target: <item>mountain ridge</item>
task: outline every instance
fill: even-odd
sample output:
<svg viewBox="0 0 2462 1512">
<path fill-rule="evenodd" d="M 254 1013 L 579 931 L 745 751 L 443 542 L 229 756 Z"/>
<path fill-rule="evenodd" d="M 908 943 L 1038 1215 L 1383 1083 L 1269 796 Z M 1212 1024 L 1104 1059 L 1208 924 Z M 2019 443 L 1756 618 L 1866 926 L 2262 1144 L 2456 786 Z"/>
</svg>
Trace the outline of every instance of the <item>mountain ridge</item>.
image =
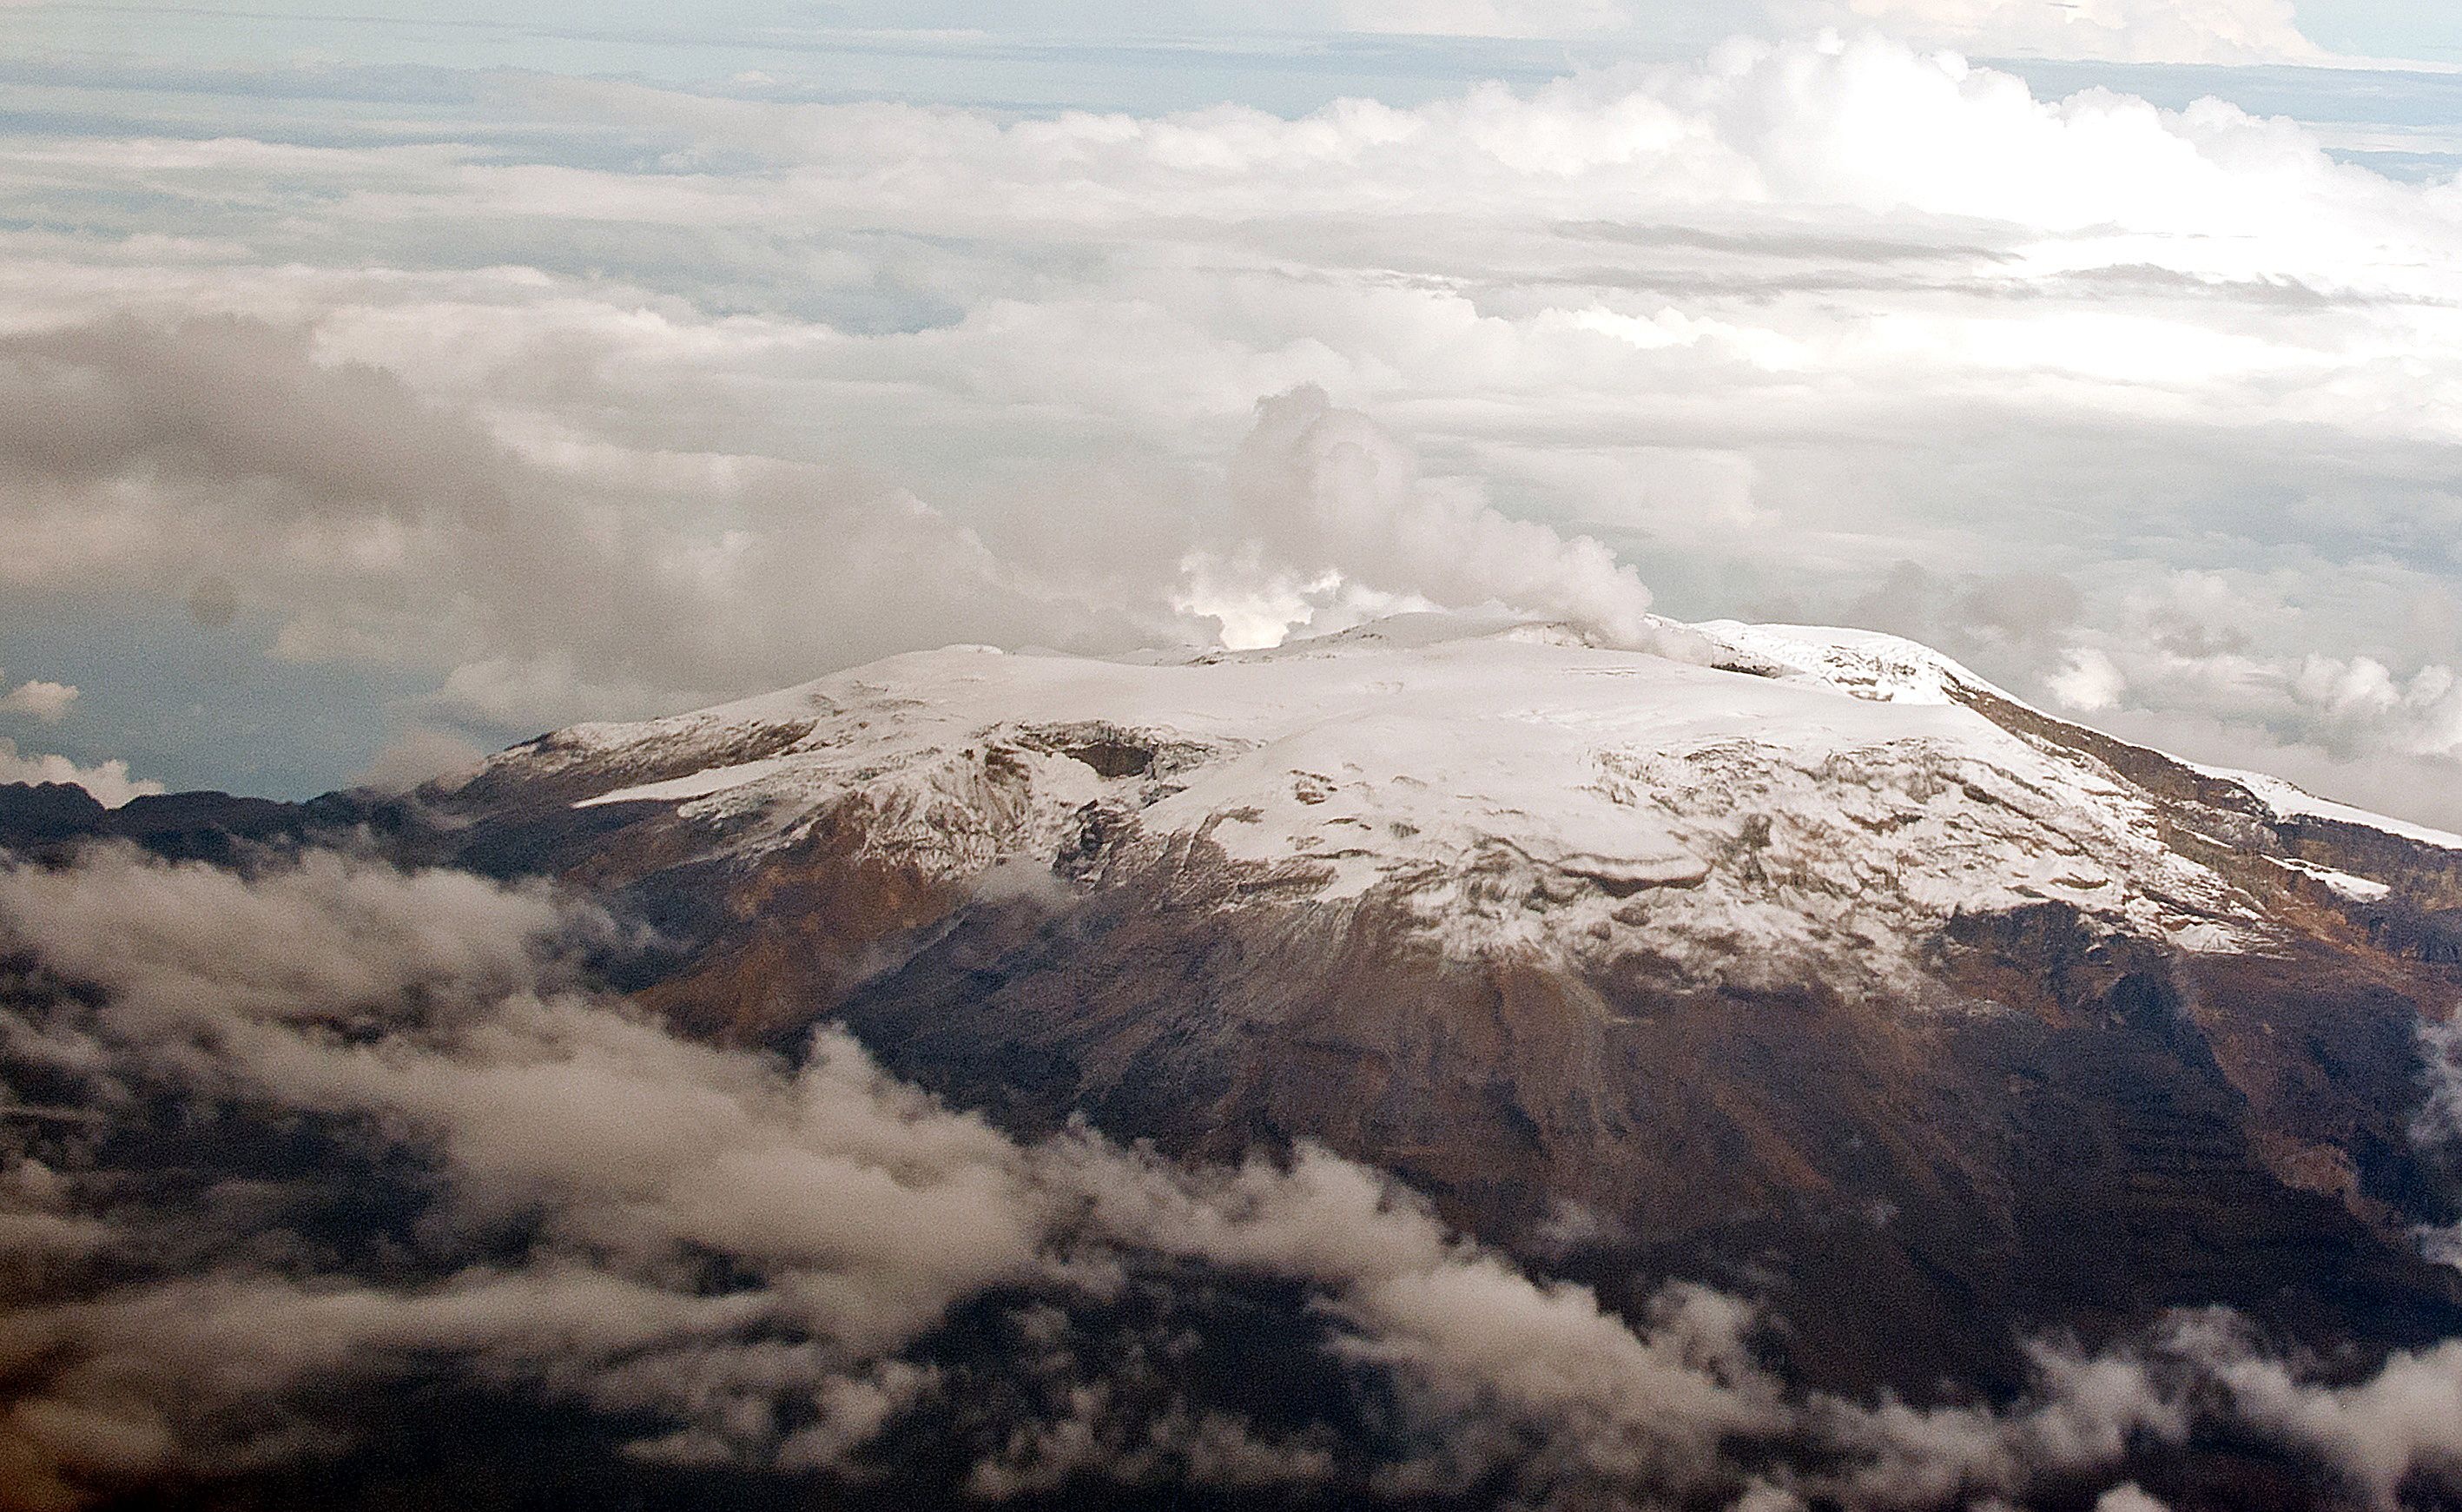
<svg viewBox="0 0 2462 1512">
<path fill-rule="evenodd" d="M 2450 1152 L 2416 1134 L 2436 1070 L 2422 1046 L 2462 983 L 2462 852 L 2092 732 L 2034 709 L 1913 643 L 1869 634 L 1709 623 L 1665 656 L 1609 647 L 1558 625 L 1424 616 L 1261 652 L 1094 659 L 963 647 L 907 655 L 705 712 L 545 735 L 399 803 L 339 796 L 289 829 L 264 823 L 238 847 L 343 838 L 407 863 L 550 877 L 638 927 L 620 970 L 638 1008 L 700 1038 L 798 1056 L 816 1025 L 845 1024 L 894 1071 L 1025 1134 L 1085 1119 L 1113 1136 L 1206 1161 L 1312 1144 L 1397 1175 L 1458 1227 L 1636 1314 L 1668 1280 L 1709 1282 L 1784 1318 L 1783 1369 L 1822 1390 L 2015 1390 L 2044 1329 L 2108 1343 L 2177 1307 L 2229 1306 L 2297 1344 L 2393 1350 L 2462 1333 L 2462 1284 L 2418 1239 L 2459 1219 Z"/>
</svg>

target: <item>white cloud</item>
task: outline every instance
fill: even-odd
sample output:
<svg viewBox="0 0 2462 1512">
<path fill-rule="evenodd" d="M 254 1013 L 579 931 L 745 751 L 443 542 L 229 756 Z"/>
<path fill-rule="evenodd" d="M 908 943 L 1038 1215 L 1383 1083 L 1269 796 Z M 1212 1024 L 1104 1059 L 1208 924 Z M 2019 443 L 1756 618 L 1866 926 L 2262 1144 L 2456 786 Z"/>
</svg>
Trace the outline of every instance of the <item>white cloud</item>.
<svg viewBox="0 0 2462 1512">
<path fill-rule="evenodd" d="M 2062 706 L 2083 713 L 2102 713 L 2116 707 L 2128 687 L 2127 677 L 2105 651 L 2094 647 L 2082 647 L 2071 650 L 2062 670 L 2046 679 L 2046 684 Z"/>
<path fill-rule="evenodd" d="M 403 730 L 391 739 L 364 769 L 351 777 L 351 786 L 371 788 L 383 792 L 406 792 L 431 781 L 448 779 L 476 768 L 487 754 L 470 741 L 450 733 L 421 725 Z"/>
<path fill-rule="evenodd" d="M 980 640 L 1128 638 L 1166 615 L 1158 572 L 1148 603 L 1124 612 L 996 558 L 976 534 L 909 496 L 837 471 L 748 459 L 680 459 L 682 484 L 634 474 L 604 481 L 525 460 L 462 414 L 424 402 L 374 367 L 317 364 L 302 333 L 227 319 L 164 329 L 128 321 L 53 333 L 0 346 L 0 387 L 13 389 L 27 446 L 14 451 L 19 487 L 3 502 L 43 544 L 0 570 L 20 582 L 100 590 L 136 581 L 184 594 L 201 571 L 248 587 L 251 599 L 289 606 L 273 653 L 287 659 L 443 667 L 433 707 L 494 729 L 544 727 L 586 718 L 655 713 L 969 631 Z M 712 506 L 745 523 L 707 529 Z M 278 412 L 257 407 L 266 393 L 283 396 Z"/>
<path fill-rule="evenodd" d="M 1586 1287 L 1536 1278 L 1444 1228 L 1418 1199 L 1375 1172 L 1304 1146 L 1290 1160 L 1185 1167 L 1078 1130 L 1022 1143 L 886 1074 L 842 1033 L 824 1029 L 801 1064 L 688 1042 L 584 987 L 572 953 L 608 926 L 548 891 L 314 853 L 247 875 L 105 848 L 62 868 L 0 867 L 0 940 L 94 993 L 0 1004 L 0 1075 L 67 1078 L 104 1127 L 166 1098 L 194 1128 L 332 1128 L 333 1158 L 289 1182 L 211 1181 L 216 1141 L 183 1144 L 177 1186 L 145 1202 L 141 1142 L 48 1165 L 19 1148 L 0 1158 L 0 1256 L 51 1279 L 0 1314 L 0 1353 L 19 1394 L 0 1425 L 0 1465 L 66 1506 L 83 1491 L 336 1453 L 353 1423 L 336 1410 L 399 1383 L 439 1379 L 604 1414 L 641 1436 L 632 1452 L 680 1466 L 858 1467 L 874 1436 L 958 1389 L 915 1345 L 961 1304 L 1012 1309 L 969 1330 L 1012 1339 L 1023 1394 L 990 1395 L 976 1363 L 971 1487 L 993 1498 L 1051 1489 L 1088 1473 L 1133 1483 L 1325 1484 L 1404 1500 L 1494 1492 L 1529 1506 L 1695 1500 L 1770 1512 L 1817 1503 L 1865 1512 L 2101 1491 L 2100 1512 L 2158 1506 L 2121 1473 L 2218 1429 L 2314 1455 L 2389 1509 L 2398 1487 L 2462 1485 L 2462 1341 L 2394 1354 L 2378 1373 L 2321 1383 L 2221 1316 L 2189 1316 L 2099 1352 L 2037 1345 L 2023 1390 L 2001 1407 L 1790 1394 L 1754 1358 L 1755 1311 L 1730 1296 L 1676 1285 L 1628 1322 Z M 1305 1294 L 1333 1360 L 1373 1375 L 1404 1430 L 1373 1449 L 1319 1426 L 1272 1430 L 1188 1396 L 1168 1357 L 1192 1327 L 1168 1309 L 1195 1276 L 1266 1278 Z M 414 1170 L 417 1222 L 361 1264 L 349 1243 L 292 1233 L 338 1185 L 383 1179 L 350 1163 L 362 1145 L 382 1170 Z M 1142 1286 L 1167 1309 L 1154 1326 L 1080 1322 L 1112 1314 Z"/>
<path fill-rule="evenodd" d="M 2325 1457 L 2365 1498 L 2367 1506 L 2388 1512 L 2404 1503 L 2404 1489 L 2417 1478 L 2436 1486 L 2453 1485 L 2462 1462 L 2462 1341 L 2448 1341 L 2424 1350 L 2397 1352 L 2375 1373 L 2349 1385 L 2323 1384 L 2303 1378 L 2289 1363 L 2260 1351 L 2243 1329 L 2226 1317 L 2204 1317 L 2182 1324 L 2173 1346 L 2220 1379 L 2236 1412 L 2250 1424 Z"/>
<path fill-rule="evenodd" d="M 2269 731 L 2280 745 L 2301 744 L 2349 759 L 2451 761 L 2462 757 L 2462 687 L 2451 665 L 2429 660 L 2400 674 L 2375 656 L 2334 657 L 2284 648 L 2268 620 L 2302 616 L 2275 586 L 2208 572 L 2169 572 L 2123 601 L 2120 624 L 2092 630 L 2086 642 L 2065 648 L 2062 669 L 2045 680 L 2058 702 L 2080 713 L 2107 715 L 2118 709 L 2151 708 Z"/>
<path fill-rule="evenodd" d="M 12 739 L 0 736 L 0 783 L 66 784 L 82 788 L 106 808 L 118 808 L 136 797 L 164 791 L 160 782 L 133 777 L 125 760 L 114 759 L 87 767 L 54 754 L 21 753 Z"/>
<path fill-rule="evenodd" d="M 36 680 L 26 681 L 0 695 L 0 712 L 27 715 L 48 724 L 55 724 L 65 717 L 71 706 L 79 696 L 79 690 L 73 685 Z"/>
<path fill-rule="evenodd" d="M 105 994 L 98 1007 L 0 1013 L 0 1048 L 75 1071 L 106 1115 L 151 1085 L 248 1116 L 341 1116 L 440 1162 L 443 1201 L 421 1228 L 444 1275 L 421 1284 L 318 1272 L 313 1247 L 284 1264 L 257 1219 L 184 1233 L 187 1269 L 152 1282 L 11 1310 L 0 1327 L 0 1359 L 36 1377 L 0 1427 L 0 1459 L 68 1487 L 187 1466 L 233 1466 L 299 1451 L 318 1396 L 405 1376 L 442 1357 L 485 1381 L 671 1423 L 642 1450 L 663 1458 L 787 1466 L 844 1458 L 933 1380 L 899 1352 L 959 1303 L 1001 1285 L 1112 1289 L 1140 1255 L 1181 1258 L 1310 1285 L 1345 1323 L 1342 1349 L 1395 1379 L 1445 1452 L 1409 1472 L 1465 1486 L 1505 1468 L 1534 1485 L 1694 1485 L 1717 1479 L 1720 1438 L 1776 1425 L 1775 1391 L 1741 1346 L 1745 1310 L 1709 1293 L 1671 1292 L 1649 1331 L 1633 1332 L 1583 1287 L 1540 1283 L 1444 1230 L 1417 1200 L 1371 1172 L 1307 1149 L 1290 1165 L 1185 1170 L 1080 1132 L 1026 1146 L 885 1074 L 842 1032 L 823 1029 L 801 1067 L 691 1043 L 570 986 L 559 946 L 605 926 L 535 887 L 507 888 L 450 872 L 400 873 L 319 853 L 251 876 L 103 849 L 64 869 L 0 869 L 0 938 Z M 0 1199 L 52 1253 L 111 1197 L 110 1172 L 59 1180 L 14 1159 Z M 1263 1452 L 1231 1418 L 1155 1428 L 1184 1471 L 1251 1479 Z M 986 1486 L 1029 1484 L 1044 1451 L 990 1461 Z M 695 1285 L 695 1257 L 723 1256 L 741 1283 L 713 1292 Z M 831 1414 L 786 1435 L 771 1405 L 790 1398 Z M 518 1256 L 497 1242 L 515 1217 L 538 1231 Z M 123 1225 L 117 1242 L 138 1260 L 149 1245 Z"/>
<path fill-rule="evenodd" d="M 2026 1393 L 2003 1409 L 1953 1406 L 1918 1409 L 1888 1397 L 1872 1408 L 1827 1403 L 1829 1438 L 1852 1447 L 1861 1462 L 1845 1475 L 1848 1503 L 1870 1506 L 1982 1505 L 1988 1496 L 2017 1497 L 2042 1479 L 2087 1474 L 2120 1463 L 2134 1442 L 2182 1443 L 2191 1430 L 2192 1409 L 2146 1355 L 2127 1349 L 2092 1357 L 2073 1349 L 2038 1344 L 2031 1351 L 2032 1377 Z"/>
<path fill-rule="evenodd" d="M 0 160 L 0 194 L 35 210 L 79 184 L 158 184 L 212 212 L 212 248 L 11 233 L 0 245 L 0 382 L 22 423 L 0 512 L 38 546 L 0 568 L 15 585 L 104 599 L 129 588 L 186 602 L 211 578 L 294 659 L 378 666 L 432 688 L 400 716 L 497 739 L 581 717 L 643 713 L 791 681 L 870 656 L 954 638 L 1092 648 L 1332 624 L 1391 606 L 1517 595 L 1597 619 L 1631 619 L 1643 583 L 1675 615 L 1889 613 L 1875 588 L 1904 560 L 1949 583 L 2062 579 L 2080 597 L 2058 647 L 1941 606 L 1933 629 L 2023 695 L 2049 699 L 2072 650 L 2110 656 L 2106 715 L 2214 713 L 2212 702 L 2105 643 L 2150 577 L 2176 569 L 2310 578 L 2301 612 L 2256 625 L 2243 654 L 2276 667 L 2372 659 L 2409 699 L 2429 667 L 2462 667 L 2462 617 L 2387 617 L 2443 591 L 2462 331 L 2444 295 L 2462 270 L 2462 196 L 2341 164 L 2309 131 L 2209 100 L 2174 112 L 2103 91 L 2039 99 L 2015 76 L 1862 34 L 1727 47 L 1699 63 L 1593 73 L 1522 93 L 1488 85 L 1411 109 L 1350 100 L 1294 120 L 1229 106 L 1158 119 L 757 102 L 529 76 L 490 85 L 527 134 L 458 118 L 419 141 L 374 147 L 41 137 Z M 1242 501 L 1221 477 L 1264 398 L 1313 388 L 1383 440 L 1287 464 L 1280 508 Z M 2229 757 L 2326 740 L 2296 699 L 2232 718 Z M 1371 530 L 1340 508 L 1340 455 L 1407 458 Z M 642 145 L 637 162 L 539 145 L 618 127 Z M 2338 717 L 2344 750 L 2370 726 L 2356 704 Z M 279 394 L 288 428 L 248 396 Z"/>
<path fill-rule="evenodd" d="M 1220 621 L 1226 644 L 1272 644 L 1302 626 L 1321 634 L 1385 614 L 1424 607 L 1470 608 L 1491 603 L 1566 618 L 1622 644 L 1641 644 L 1653 637 L 1649 591 L 1595 539 L 1566 537 L 1544 524 L 1507 519 L 1464 487 L 1422 481 L 1415 458 L 1364 415 L 1335 409 L 1321 389 L 1303 387 L 1260 402 L 1256 424 L 1232 465 L 1227 547 L 1189 558 L 1178 607 Z"/>
</svg>

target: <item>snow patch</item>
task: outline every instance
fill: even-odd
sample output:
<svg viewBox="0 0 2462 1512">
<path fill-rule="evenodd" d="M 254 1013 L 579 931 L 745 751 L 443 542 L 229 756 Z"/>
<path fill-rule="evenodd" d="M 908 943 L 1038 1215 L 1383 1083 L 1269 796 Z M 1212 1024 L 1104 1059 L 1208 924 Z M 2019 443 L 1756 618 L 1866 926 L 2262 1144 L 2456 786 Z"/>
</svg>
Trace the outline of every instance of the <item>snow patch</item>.
<svg viewBox="0 0 2462 1512">
<path fill-rule="evenodd" d="M 680 802 L 700 798 L 756 782 L 787 767 L 789 758 L 773 756 L 749 762 L 715 767 L 666 780 L 632 786 L 572 803 L 572 808 L 582 809 L 620 803 L 649 801 Z"/>
<path fill-rule="evenodd" d="M 1965 687 L 2007 696 L 1954 661 L 1918 643 L 1878 632 L 1796 625 L 1755 625 L 1733 620 L 1711 620 L 1689 627 L 1744 657 L 1760 659 L 1790 674 L 1865 700 L 1937 705 L 1954 702 L 1954 688 Z"/>
<path fill-rule="evenodd" d="M 2237 783 L 2267 807 L 2275 817 L 2283 819 L 2308 817 L 2351 824 L 2441 849 L 2462 851 L 2462 835 L 2390 817 L 2315 796 L 2280 778 L 2244 770 L 2185 763 L 2204 774 Z"/>
<path fill-rule="evenodd" d="M 2389 895 L 2392 889 L 2388 884 L 2307 861 L 2290 858 L 2274 858 L 2278 865 L 2319 881 L 2337 895 L 2355 901 L 2370 902 L 2382 899 Z"/>
</svg>

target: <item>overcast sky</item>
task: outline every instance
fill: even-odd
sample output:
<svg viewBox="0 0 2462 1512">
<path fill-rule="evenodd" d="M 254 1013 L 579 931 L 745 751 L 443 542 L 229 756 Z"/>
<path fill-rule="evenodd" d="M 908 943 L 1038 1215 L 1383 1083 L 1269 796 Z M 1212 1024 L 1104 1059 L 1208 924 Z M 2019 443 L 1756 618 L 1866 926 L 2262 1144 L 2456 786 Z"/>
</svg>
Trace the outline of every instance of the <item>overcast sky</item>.
<svg viewBox="0 0 2462 1512">
<path fill-rule="evenodd" d="M 1850 622 L 1918 636 L 2038 702 L 2129 735 L 2414 817 L 2462 825 L 2462 586 L 2452 546 L 2462 477 L 2462 17 L 2393 0 L 1728 0 L 1676 7 L 1575 0 L 1136 5 L 728 4 L 691 8 L 549 1 L 147 6 L 0 4 L 0 778 L 77 774 L 111 799 L 146 781 L 296 796 L 370 776 L 399 781 L 564 722 L 661 713 L 953 639 L 1098 650 L 1322 630 L 1387 606 L 1493 595 L 1556 613 L 1544 561 L 1430 574 L 1256 522 L 1331 518 L 1241 498 L 1236 461 L 1290 403 L 1350 410 L 1391 485 L 1336 504 L 1436 523 L 1507 515 L 1536 557 L 1638 576 L 1660 614 Z"/>
</svg>

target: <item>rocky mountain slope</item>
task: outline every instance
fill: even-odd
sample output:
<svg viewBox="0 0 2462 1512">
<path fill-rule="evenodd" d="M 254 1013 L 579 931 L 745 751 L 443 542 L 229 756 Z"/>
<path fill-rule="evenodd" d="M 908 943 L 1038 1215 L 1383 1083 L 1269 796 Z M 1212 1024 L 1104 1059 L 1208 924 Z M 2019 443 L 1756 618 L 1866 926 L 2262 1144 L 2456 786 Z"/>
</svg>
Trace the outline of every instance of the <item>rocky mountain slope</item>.
<svg viewBox="0 0 2462 1512">
<path fill-rule="evenodd" d="M 2174 1306 L 2231 1305 L 2293 1341 L 2415 1344 L 2462 1330 L 2462 1285 L 2422 1253 L 2420 1230 L 2454 1220 L 2445 1153 L 2421 1128 L 2433 1070 L 2420 1036 L 2449 1011 L 2462 954 L 2462 840 L 2313 801 L 2283 785 L 2204 770 L 2041 715 L 1922 648 L 1876 635 L 1720 623 L 1670 632 L 1667 655 L 1606 649 L 1551 625 L 1432 616 L 1262 652 L 1105 660 L 961 647 L 895 659 L 769 696 L 668 721 L 571 728 L 514 748 L 421 805 L 393 843 L 430 859 L 563 877 L 656 931 L 637 999 L 701 1036 L 791 1050 L 816 1022 L 843 1019 L 896 1069 L 1029 1134 L 1083 1114 L 1114 1134 L 1205 1157 L 1311 1140 L 1401 1175 L 1471 1231 L 1632 1307 L 1670 1276 L 1704 1280 L 1766 1303 L 1786 1370 L 1822 1388 L 2014 1383 L 2024 1340 L 2049 1328 L 2111 1338 Z"/>
</svg>

